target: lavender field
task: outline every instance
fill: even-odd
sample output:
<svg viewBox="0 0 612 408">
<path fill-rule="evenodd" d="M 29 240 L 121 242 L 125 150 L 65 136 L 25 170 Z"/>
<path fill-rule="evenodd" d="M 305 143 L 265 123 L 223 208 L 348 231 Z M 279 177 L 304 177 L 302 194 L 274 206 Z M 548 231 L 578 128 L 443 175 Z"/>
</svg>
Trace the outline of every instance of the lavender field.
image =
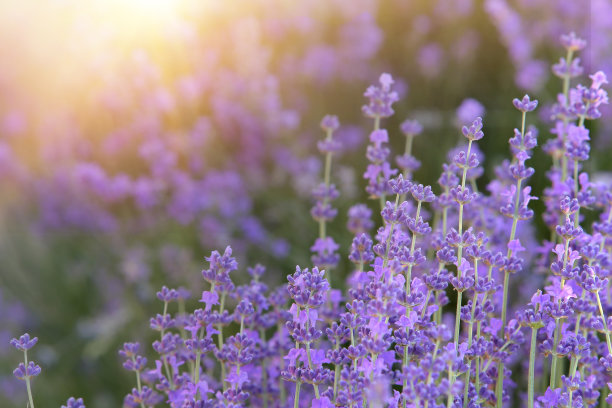
<svg viewBox="0 0 612 408">
<path fill-rule="evenodd" d="M 612 1 L 496 0 L 27 0 L 0 2 L 0 407 L 167 407 L 176 408 L 241 407 L 447 407 L 612 407 L 612 114 L 608 94 L 612 73 Z"/>
</svg>

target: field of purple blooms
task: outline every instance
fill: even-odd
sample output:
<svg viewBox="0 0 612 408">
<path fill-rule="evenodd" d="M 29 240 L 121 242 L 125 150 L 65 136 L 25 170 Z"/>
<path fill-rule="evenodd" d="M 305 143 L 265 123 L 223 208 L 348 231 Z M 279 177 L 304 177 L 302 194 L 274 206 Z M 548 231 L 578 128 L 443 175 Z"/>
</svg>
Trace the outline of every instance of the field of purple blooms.
<svg viewBox="0 0 612 408">
<path fill-rule="evenodd" d="M 54 21 L 41 17 L 50 40 L 37 39 L 4 55 L 0 103 L 0 256 L 0 392 L 1 406 L 124 407 L 515 407 L 602 407 L 612 405 L 612 178 L 608 176 L 612 120 L 605 75 L 612 73 L 612 1 L 592 0 L 586 8 L 576 2 L 483 0 L 415 2 L 373 0 L 292 2 L 276 0 L 237 1 L 235 7 L 209 1 L 155 0 L 154 4 L 177 4 L 141 23 L 153 25 L 156 35 L 125 41 L 118 21 L 99 19 L 102 7 L 80 8 L 51 0 L 40 12 L 61 10 L 65 18 Z M 13 42 L 20 30 L 8 24 L 18 11 L 3 5 L 8 26 L 0 30 L 0 46 Z M 58 64 L 33 49 L 60 45 Z M 31 75 L 42 60 L 48 63 L 49 76 Z"/>
</svg>

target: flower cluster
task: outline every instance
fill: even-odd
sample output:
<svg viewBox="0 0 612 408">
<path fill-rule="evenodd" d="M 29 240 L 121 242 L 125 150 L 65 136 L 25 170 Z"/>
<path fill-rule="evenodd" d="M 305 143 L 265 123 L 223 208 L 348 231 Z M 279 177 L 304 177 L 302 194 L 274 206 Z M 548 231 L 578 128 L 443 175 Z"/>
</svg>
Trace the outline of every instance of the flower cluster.
<svg viewBox="0 0 612 408">
<path fill-rule="evenodd" d="M 316 202 L 311 212 L 320 229 L 313 248 L 312 267 L 296 267 L 287 284 L 271 291 L 261 279 L 266 269 L 260 265 L 247 269 L 251 281 L 237 287 L 232 277 L 240 269 L 230 247 L 206 257 L 209 267 L 201 272 L 207 287 L 201 293 L 201 307 L 187 313 L 184 291 L 163 287 L 156 295 L 163 304 L 162 312 L 149 320 L 151 329 L 157 332 L 150 355 L 137 343 L 125 343 L 120 353 L 125 369 L 134 373 L 136 386 L 124 399 L 124 406 L 139 408 L 165 405 L 174 408 L 235 407 L 355 407 L 359 406 L 412 407 L 501 407 L 526 389 L 528 408 L 593 407 L 612 400 L 609 380 L 612 369 L 612 300 L 610 254 L 612 243 L 612 186 L 591 182 L 583 166 L 589 155 L 589 134 L 584 122 L 600 117 L 600 107 L 608 102 L 603 72 L 591 75 L 591 87 L 569 85 L 580 69 L 571 58 L 585 43 L 574 35 L 561 39 L 570 56 L 553 69 L 563 80 L 563 90 L 552 110 L 555 138 L 548 141 L 544 149 L 554 158 L 548 175 L 553 185 L 544 192 L 545 223 L 550 229 L 550 239 L 538 244 L 533 233 L 532 189 L 527 183 L 536 171 L 528 163 L 537 145 L 538 130 L 526 122 L 539 103 L 528 96 L 511 101 L 520 114 L 520 125 L 509 137 L 510 160 L 502 162 L 483 192 L 477 188 L 484 158 L 477 145 L 485 136 L 485 122 L 476 116 L 459 130 L 466 141 L 453 149 L 439 179 L 440 193 L 414 179 L 418 164 L 412 153 L 412 139 L 424 130 L 417 121 L 404 121 L 399 129 L 405 136 L 405 153 L 397 158 L 398 170 L 391 165 L 390 131 L 382 127 L 383 120 L 393 115 L 393 103 L 398 100 L 391 75 L 385 74 L 365 92 L 364 116 L 375 120 L 367 150 L 366 191 L 376 202 L 382 222 L 372 236 L 372 211 L 365 203 L 350 207 L 348 228 L 354 235 L 348 257 L 353 267 L 344 291 L 331 289 L 330 280 L 339 260 L 338 245 L 327 233 L 327 223 L 337 215 L 330 202 L 339 195 L 331 179 L 331 159 L 341 146 L 332 137 L 340 125 L 336 116 L 326 116 L 321 123 L 327 137 L 317 145 L 325 157 L 324 181 L 312 192 Z M 31 380 L 41 369 L 27 359 L 27 352 L 38 340 L 25 335 L 10 342 L 25 355 L 14 375 L 25 380 L 32 408 Z M 596 211 L 600 218 L 589 226 L 582 211 Z M 83 407 L 82 400 L 69 399 L 68 407 Z M 526 368 L 527 377 L 511 376 Z"/>
<path fill-rule="evenodd" d="M 341 143 L 333 139 L 333 135 L 340 125 L 337 116 L 328 115 L 323 118 L 321 122 L 321 127 L 325 131 L 326 135 L 325 139 L 317 144 L 320 152 L 325 155 L 324 181 L 313 190 L 312 195 L 316 201 L 314 206 L 311 210 L 311 214 L 314 220 L 317 221 L 319 229 L 319 235 L 311 249 L 313 253 L 312 260 L 313 264 L 321 268 L 326 269 L 333 268 L 338 264 L 339 256 L 336 252 L 340 246 L 331 237 L 327 236 L 326 222 L 332 221 L 337 216 L 337 210 L 331 206 L 331 201 L 339 197 L 339 193 L 334 184 L 330 180 L 331 174 L 332 156 L 342 148 Z"/>
<path fill-rule="evenodd" d="M 31 14 L 23 1 L 6 5 L 25 21 L 8 25 L 0 43 L 11 52 L 0 79 L 0 171 L 5 219 L 36 239 L 42 234 L 47 250 L 40 255 L 40 265 L 62 264 L 62 269 L 81 274 L 78 299 L 98 316 L 50 312 L 49 308 L 38 307 L 35 318 L 42 322 L 61 315 L 54 329 L 71 330 L 80 350 L 91 337 L 115 337 L 138 326 L 121 311 L 141 304 L 148 311 L 156 288 L 162 285 L 197 285 L 197 275 L 187 273 L 198 261 L 195 250 L 209 251 L 231 243 L 235 255 L 249 264 L 265 261 L 271 268 L 312 245 L 310 234 L 290 234 L 281 229 L 295 230 L 301 218 L 286 214 L 289 207 L 302 214 L 325 161 L 311 150 L 318 138 L 309 123 L 333 108 L 344 124 L 334 135 L 355 158 L 363 142 L 358 109 L 352 109 L 343 99 L 357 94 L 376 73 L 386 70 L 407 78 L 392 83 L 389 76 L 368 89 L 365 110 L 368 118 L 388 121 L 385 116 L 408 108 L 395 102 L 409 89 L 421 111 L 415 113 L 431 134 L 450 123 L 447 103 L 463 99 L 462 90 L 480 86 L 479 69 L 486 64 L 488 80 L 499 85 L 510 72 L 519 88 L 538 93 L 549 77 L 610 70 L 609 46 L 611 5 L 605 0 L 593 0 L 588 8 L 574 2 L 486 0 L 440 0 L 408 3 L 403 0 L 313 0 L 280 6 L 273 0 L 249 0 L 246 7 L 235 7 L 231 1 L 213 5 L 197 0 L 180 0 L 153 7 L 132 2 L 115 2 L 127 12 L 110 13 L 136 18 L 136 25 L 161 18 L 153 33 L 143 33 L 131 24 L 118 24 L 111 14 L 90 20 L 97 12 L 95 2 L 66 4 L 58 11 L 53 2 L 44 2 Z M 400 173 L 410 181 L 423 160 L 428 184 L 437 165 L 433 148 L 413 155 L 411 142 L 403 149 L 392 149 L 392 160 L 373 161 L 369 173 L 370 195 L 391 195 L 382 182 Z M 569 137 L 560 143 L 570 143 L 569 174 L 575 157 L 583 167 L 593 132 L 598 128 L 597 149 L 607 141 L 612 117 L 601 104 L 597 127 L 570 125 Z M 315 244 L 313 264 L 325 269 L 335 285 L 344 271 L 329 267 L 343 257 L 346 235 L 326 233 L 324 241 Z M 344 197 L 333 203 L 343 217 L 344 205 L 359 192 L 355 175 L 367 169 L 347 162 L 334 167 L 333 181 Z M 589 57 L 580 62 L 575 58 L 586 45 L 576 35 L 564 37 L 567 55 L 552 71 L 537 55 L 549 55 L 563 24 L 590 38 Z M 462 125 L 484 114 L 481 104 L 467 98 L 456 113 Z M 23 282 L 17 268 L 10 268 L 4 281 L 8 294 L 17 290 Z M 31 278 L 32 289 L 44 298 L 60 289 Z M 416 136 L 422 127 L 408 121 L 401 131 L 419 147 Z M 404 142 L 393 137 L 397 130 L 387 126 L 389 142 L 379 142 L 382 150 Z M 32 252 L 26 244 L 6 251 L 19 260 Z M 110 312 L 122 323 L 109 328 L 92 322 L 107 318 Z M 584 106 L 597 98 L 596 93 L 572 95 Z M 489 98 L 509 98 L 512 87 L 506 85 Z M 49 35 L 30 36 L 29 26 L 48 28 Z M 484 166 L 468 170 L 467 183 L 472 191 L 471 181 Z M 25 318 L 14 332 L 34 329 Z M 90 279 L 100 291 L 88 296 Z M 539 198 L 556 213 L 557 203 Z M 496 222 L 485 209 L 483 221 Z M 3 327 L 12 318 L 1 314 Z M 74 329 L 86 326 L 86 336 Z M 31 46 L 13 47 L 22 40 Z M 88 255 L 72 256 L 81 249 Z M 71 252 L 60 249 L 68 242 Z M 498 207 L 512 200 L 499 200 Z M 459 80 L 462 86 L 447 86 Z"/>
</svg>

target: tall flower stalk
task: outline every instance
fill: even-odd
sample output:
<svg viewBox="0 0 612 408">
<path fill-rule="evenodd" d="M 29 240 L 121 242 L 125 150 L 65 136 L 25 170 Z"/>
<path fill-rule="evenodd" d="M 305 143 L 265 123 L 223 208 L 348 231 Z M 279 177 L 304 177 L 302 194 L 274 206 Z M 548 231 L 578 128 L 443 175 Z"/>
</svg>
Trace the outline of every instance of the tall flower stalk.
<svg viewBox="0 0 612 408">
<path fill-rule="evenodd" d="M 502 269 L 504 274 L 501 319 L 502 323 L 501 334 L 502 339 L 507 320 L 508 294 L 510 275 L 521 269 L 521 259 L 513 255 L 521 246 L 519 241 L 515 239 L 519 220 L 525 220 L 531 218 L 534 213 L 528 209 L 528 204 L 534 197 L 530 196 L 530 187 L 523 186 L 523 181 L 533 175 L 534 169 L 525 165 L 525 161 L 530 158 L 530 151 L 536 146 L 537 142 L 534 132 L 530 130 L 526 132 L 526 114 L 536 109 L 538 100 L 531 100 L 527 94 L 521 100 L 513 99 L 513 106 L 522 113 L 521 130 L 515 129 L 515 136 L 510 140 L 513 156 L 513 162 L 509 167 L 509 171 L 516 184 L 511 190 L 511 202 L 499 210 L 503 215 L 512 217 L 512 222 L 505 265 Z M 502 395 L 504 374 L 503 362 L 498 363 L 498 375 L 496 389 L 497 407 L 501 408 L 503 403 Z M 521 194 L 523 199 L 521 204 Z"/>
</svg>

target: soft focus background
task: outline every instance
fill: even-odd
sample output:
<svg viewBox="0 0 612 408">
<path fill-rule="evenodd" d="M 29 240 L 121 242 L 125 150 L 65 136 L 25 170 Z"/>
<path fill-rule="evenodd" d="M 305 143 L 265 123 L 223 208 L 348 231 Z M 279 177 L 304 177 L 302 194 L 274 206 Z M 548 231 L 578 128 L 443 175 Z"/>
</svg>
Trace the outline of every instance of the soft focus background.
<svg viewBox="0 0 612 408">
<path fill-rule="evenodd" d="M 45 374 L 34 381 L 37 398 L 56 407 L 70 395 L 82 396 L 92 407 L 118 407 L 133 377 L 123 372 L 116 350 L 122 342 L 149 338 L 148 316 L 160 311 L 154 293 L 163 284 L 186 287 L 196 294 L 203 289 L 200 272 L 209 251 L 231 245 L 243 266 L 265 263 L 271 283 L 281 283 L 297 264 L 310 265 L 309 250 L 317 228 L 309 216 L 310 191 L 321 177 L 321 161 L 315 143 L 323 136 L 318 124 L 323 114 L 337 114 L 343 126 L 337 135 L 345 150 L 334 162 L 333 178 L 340 190 L 340 215 L 329 228 L 346 251 L 351 236 L 346 231 L 346 209 L 355 202 L 368 202 L 363 190 L 364 148 L 370 123 L 360 114 L 364 89 L 384 71 L 393 74 L 402 97 L 394 117 L 386 122 L 397 154 L 404 144 L 397 125 L 407 117 L 420 120 L 426 133 L 415 141 L 414 153 L 424 164 L 415 176 L 421 182 L 435 185 L 447 150 L 459 141 L 458 126 L 484 114 L 486 136 L 482 144 L 487 172 L 507 155 L 507 142 L 518 119 L 510 100 L 527 92 L 541 101 L 540 143 L 547 139 L 546 104 L 552 102 L 561 85 L 548 66 L 560 57 L 559 35 L 573 30 L 590 42 L 581 56 L 587 74 L 600 69 L 612 75 L 612 1 L 502 0 L 230 0 L 1 0 L 0 9 L 0 397 L 3 407 L 24 407 L 24 385 L 10 375 L 20 356 L 8 347 L 9 339 L 27 330 L 41 339 L 35 355 Z M 611 167 L 609 158 L 612 129 L 610 110 L 607 106 L 595 135 L 591 169 L 603 177 Z M 537 194 L 543 189 L 547 157 L 541 152 L 535 154 L 536 177 L 531 181 Z M 340 285 L 346 266 L 331 280 Z"/>
</svg>

